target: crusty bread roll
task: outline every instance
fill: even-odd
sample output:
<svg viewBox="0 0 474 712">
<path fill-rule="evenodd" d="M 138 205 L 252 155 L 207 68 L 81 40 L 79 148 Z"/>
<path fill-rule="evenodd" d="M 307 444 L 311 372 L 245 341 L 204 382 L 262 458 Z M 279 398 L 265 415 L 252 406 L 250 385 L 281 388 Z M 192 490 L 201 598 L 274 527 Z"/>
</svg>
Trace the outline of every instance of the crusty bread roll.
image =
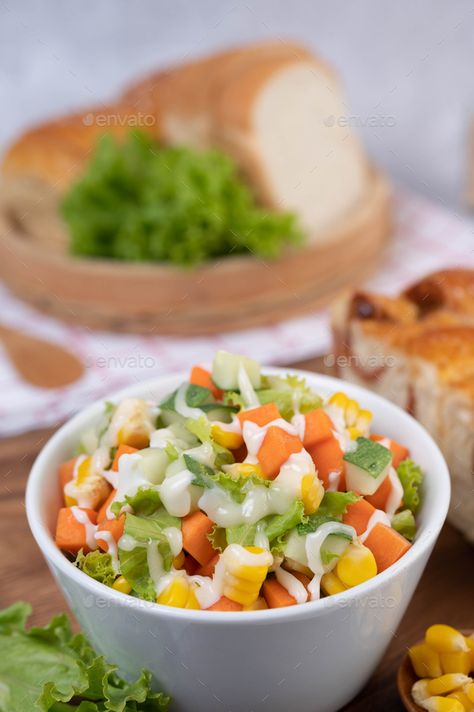
<svg viewBox="0 0 474 712">
<path fill-rule="evenodd" d="M 258 200 L 273 210 L 295 210 L 311 241 L 323 241 L 328 229 L 359 203 L 369 185 L 368 163 L 358 141 L 344 121 L 347 111 L 335 74 L 328 66 L 298 45 L 287 42 L 268 42 L 221 53 L 172 69 L 160 72 L 132 86 L 115 105 L 88 111 L 46 124 L 28 132 L 9 149 L 3 163 L 3 174 L 18 184 L 25 179 L 41 193 L 41 180 L 60 194 L 81 174 L 99 136 L 106 131 L 120 138 L 135 126 L 150 131 L 170 145 L 185 144 L 199 149 L 216 146 L 230 154 L 248 180 Z"/>
<path fill-rule="evenodd" d="M 447 461 L 452 479 L 452 493 L 450 519 L 474 544 L 474 270 L 446 270 L 429 275 L 406 290 L 400 297 L 392 298 L 363 293 L 345 296 L 335 303 L 333 310 L 333 323 L 335 359 L 341 377 L 370 388 L 408 410 L 425 426 L 438 443 Z"/>
</svg>

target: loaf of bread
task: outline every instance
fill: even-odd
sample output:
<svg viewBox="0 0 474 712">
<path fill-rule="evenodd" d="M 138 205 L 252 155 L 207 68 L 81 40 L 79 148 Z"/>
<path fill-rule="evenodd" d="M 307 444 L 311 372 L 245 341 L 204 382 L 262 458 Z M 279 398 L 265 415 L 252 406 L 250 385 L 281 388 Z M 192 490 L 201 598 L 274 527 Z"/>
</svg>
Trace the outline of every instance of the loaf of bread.
<svg viewBox="0 0 474 712">
<path fill-rule="evenodd" d="M 248 180 L 259 202 L 274 210 L 291 210 L 296 212 L 311 241 L 323 241 L 330 227 L 353 209 L 364 196 L 369 184 L 369 166 L 359 142 L 347 125 L 347 108 L 336 76 L 332 69 L 298 45 L 285 42 L 269 42 L 229 51 L 153 75 L 129 88 L 115 105 L 84 112 L 45 124 L 28 132 L 7 151 L 3 163 L 4 176 L 15 183 L 28 183 L 29 188 L 38 193 L 47 186 L 60 194 L 81 174 L 101 133 L 108 132 L 120 137 L 136 126 L 152 133 L 168 145 L 184 144 L 195 148 L 218 147 L 230 154 Z"/>
<path fill-rule="evenodd" d="M 453 524 L 464 532 L 467 538 L 474 542 L 474 270 L 460 269 L 434 273 L 414 284 L 398 297 L 393 298 L 359 292 L 341 298 L 333 307 L 333 325 L 335 360 L 339 374 L 343 378 L 370 388 L 407 410 L 426 427 L 438 443 L 447 461 L 452 479 L 452 498 L 449 518 Z"/>
</svg>

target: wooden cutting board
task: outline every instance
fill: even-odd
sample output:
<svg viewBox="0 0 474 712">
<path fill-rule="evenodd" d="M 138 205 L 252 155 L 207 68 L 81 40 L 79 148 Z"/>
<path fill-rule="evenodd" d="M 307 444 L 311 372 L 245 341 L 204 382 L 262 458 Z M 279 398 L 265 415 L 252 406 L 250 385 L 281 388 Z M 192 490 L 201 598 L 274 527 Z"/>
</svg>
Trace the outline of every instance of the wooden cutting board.
<svg viewBox="0 0 474 712">
<path fill-rule="evenodd" d="M 279 260 L 267 261 L 251 256 L 230 257 L 213 261 L 193 270 L 153 264 L 73 258 L 58 249 L 54 234 L 45 235 L 39 240 L 37 230 L 32 228 L 32 213 L 22 204 L 9 202 L 5 194 L 0 197 L 0 274 L 17 295 L 41 310 L 65 320 L 94 328 L 150 334 L 201 335 L 255 327 L 307 313 L 327 304 L 338 290 L 360 283 L 374 267 L 389 237 L 391 226 L 390 191 L 384 176 L 373 168 L 367 192 L 359 205 L 318 242 L 299 250 L 288 250 Z"/>
</svg>

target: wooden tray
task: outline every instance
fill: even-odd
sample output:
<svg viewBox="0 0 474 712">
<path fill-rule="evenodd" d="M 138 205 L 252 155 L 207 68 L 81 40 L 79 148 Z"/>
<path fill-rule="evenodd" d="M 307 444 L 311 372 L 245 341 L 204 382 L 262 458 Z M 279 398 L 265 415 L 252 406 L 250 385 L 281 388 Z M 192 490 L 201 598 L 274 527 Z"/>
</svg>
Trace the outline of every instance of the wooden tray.
<svg viewBox="0 0 474 712">
<path fill-rule="evenodd" d="M 353 286 L 365 278 L 376 262 L 390 233 L 391 219 L 389 186 L 383 175 L 373 170 L 365 199 L 335 227 L 324 243 L 286 252 L 280 259 L 266 262 L 254 257 L 231 257 L 213 261 L 194 270 L 184 270 L 166 266 L 74 258 L 56 251 L 54 239 L 49 244 L 41 243 L 26 227 L 27 208 L 21 214 L 4 205 L 0 215 L 0 274 L 16 294 L 39 309 L 62 319 L 94 328 L 149 334 L 199 335 L 255 327 L 300 315 L 323 306 L 342 288 Z"/>
</svg>

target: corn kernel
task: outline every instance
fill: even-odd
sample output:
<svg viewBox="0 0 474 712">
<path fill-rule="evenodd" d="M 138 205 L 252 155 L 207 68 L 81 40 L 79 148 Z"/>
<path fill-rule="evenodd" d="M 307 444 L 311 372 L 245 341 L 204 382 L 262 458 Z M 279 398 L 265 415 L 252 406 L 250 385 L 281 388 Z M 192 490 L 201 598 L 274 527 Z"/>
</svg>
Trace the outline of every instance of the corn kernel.
<svg viewBox="0 0 474 712">
<path fill-rule="evenodd" d="M 427 644 L 439 653 L 462 652 L 468 652 L 469 648 L 464 637 L 459 631 L 448 625 L 436 624 L 428 628 L 425 635 L 425 640 Z"/>
<path fill-rule="evenodd" d="M 408 651 L 411 662 L 415 672 L 418 677 L 423 678 L 430 677 L 428 678 L 440 677 L 443 673 L 440 660 L 440 655 L 425 643 L 411 646 Z"/>
<path fill-rule="evenodd" d="M 180 569 L 184 566 L 185 560 L 185 556 L 184 551 L 181 551 L 173 560 L 172 564 L 175 569 Z"/>
<path fill-rule="evenodd" d="M 334 572 L 330 572 L 323 575 L 321 579 L 321 588 L 326 595 L 332 595 L 346 591 L 346 587 Z"/>
<path fill-rule="evenodd" d="M 166 589 L 160 593 L 156 600 L 160 604 L 174 607 L 183 608 L 186 606 L 189 594 L 189 585 L 184 577 L 179 576 L 173 579 L 173 580 Z"/>
<path fill-rule="evenodd" d="M 347 395 L 342 392 L 336 392 L 329 398 L 328 403 L 344 410 L 347 404 L 348 400 Z"/>
<path fill-rule="evenodd" d="M 301 483 L 301 496 L 304 507 L 304 513 L 309 515 L 317 511 L 318 508 L 324 495 L 324 487 L 322 483 L 315 474 L 311 473 L 303 476 Z"/>
<path fill-rule="evenodd" d="M 470 662 L 470 670 L 474 672 L 474 638 L 470 636 L 464 638 L 469 650 Z"/>
<path fill-rule="evenodd" d="M 432 696 L 422 701 L 421 706 L 429 712 L 464 712 L 464 706 L 458 700 L 445 698 L 440 696 Z"/>
<path fill-rule="evenodd" d="M 66 495 L 64 496 L 66 507 L 78 506 L 77 505 L 77 500 L 70 496 Z"/>
<path fill-rule="evenodd" d="M 264 598 L 259 596 L 252 604 L 243 607 L 243 610 L 246 611 L 261 610 L 268 609 L 268 606 L 265 599 Z"/>
<path fill-rule="evenodd" d="M 364 431 L 368 428 L 372 420 L 373 416 L 372 412 L 368 410 L 364 409 L 360 409 L 358 415 L 356 423 L 357 427 Z"/>
<path fill-rule="evenodd" d="M 195 593 L 195 591 L 192 586 L 189 589 L 189 591 L 187 601 L 185 607 L 186 609 L 199 610 L 201 607 Z"/>
<path fill-rule="evenodd" d="M 447 699 L 451 699 L 456 700 L 462 704 L 465 712 L 473 712 L 474 706 L 465 692 L 461 691 L 456 691 L 447 695 Z"/>
<path fill-rule="evenodd" d="M 464 690 L 466 693 L 470 701 L 474 703 L 474 682 L 470 682 L 464 686 Z"/>
<path fill-rule="evenodd" d="M 336 571 L 337 575 L 343 584 L 348 587 L 352 587 L 364 582 L 377 575 L 377 567 L 374 555 L 368 548 L 360 544 L 350 544 L 337 563 Z"/>
<path fill-rule="evenodd" d="M 356 440 L 357 438 L 362 436 L 362 432 L 358 427 L 354 426 L 347 429 L 350 437 L 352 440 Z"/>
<path fill-rule="evenodd" d="M 91 456 L 84 458 L 80 463 L 77 468 L 77 473 L 75 479 L 76 485 L 80 487 L 80 486 L 84 485 L 91 474 L 92 458 Z"/>
<path fill-rule="evenodd" d="M 235 463 L 226 467 L 226 471 L 232 475 L 233 474 L 237 476 L 245 477 L 249 477 L 253 475 L 264 478 L 263 471 L 259 464 L 243 463 Z"/>
<path fill-rule="evenodd" d="M 350 427 L 355 426 L 356 424 L 359 411 L 359 405 L 356 400 L 349 399 L 346 404 L 344 412 L 345 421 L 347 426 Z"/>
<path fill-rule="evenodd" d="M 243 443 L 243 438 L 241 434 L 237 432 L 228 431 L 216 424 L 213 424 L 211 431 L 213 440 L 218 444 L 228 449 L 233 450 L 238 449 Z"/>
<path fill-rule="evenodd" d="M 92 464 L 92 457 L 89 456 L 80 462 L 77 468 L 76 476 L 65 485 L 64 490 L 65 501 L 67 506 L 73 506 L 80 503 L 80 506 L 86 506 L 93 509 L 98 508 L 108 498 L 110 491 L 110 486 L 103 476 L 93 471 Z"/>
<path fill-rule="evenodd" d="M 225 567 L 223 594 L 229 599 L 247 606 L 252 604 L 258 598 L 261 586 L 265 579 L 273 559 L 270 553 L 259 547 L 239 547 L 239 545 L 232 545 L 225 550 L 221 559 Z M 252 557 L 249 558 L 250 563 L 242 563 L 241 557 L 235 552 L 244 549 L 248 553 L 244 558 L 248 560 L 248 554 L 259 556 L 266 553 L 265 559 L 268 563 L 263 565 L 256 560 L 256 565 L 251 564 Z"/>
<path fill-rule="evenodd" d="M 471 667 L 471 662 L 469 652 L 462 652 L 444 653 L 440 653 L 441 666 L 444 673 L 461 673 L 467 675 L 469 674 Z"/>
<path fill-rule="evenodd" d="M 462 687 L 466 684 L 470 682 L 470 678 L 465 675 L 457 673 L 448 673 L 437 678 L 431 679 L 427 681 L 427 689 L 430 696 L 444 695 L 454 691 Z"/>
<path fill-rule="evenodd" d="M 114 582 L 112 585 L 112 588 L 120 592 L 127 594 L 131 593 L 132 587 L 129 583 L 124 576 L 120 575 Z"/>
<path fill-rule="evenodd" d="M 415 703 L 421 706 L 423 705 L 424 700 L 428 699 L 429 695 L 427 686 L 428 680 L 424 679 L 420 679 L 414 683 L 411 690 L 411 694 L 413 699 Z"/>
</svg>

